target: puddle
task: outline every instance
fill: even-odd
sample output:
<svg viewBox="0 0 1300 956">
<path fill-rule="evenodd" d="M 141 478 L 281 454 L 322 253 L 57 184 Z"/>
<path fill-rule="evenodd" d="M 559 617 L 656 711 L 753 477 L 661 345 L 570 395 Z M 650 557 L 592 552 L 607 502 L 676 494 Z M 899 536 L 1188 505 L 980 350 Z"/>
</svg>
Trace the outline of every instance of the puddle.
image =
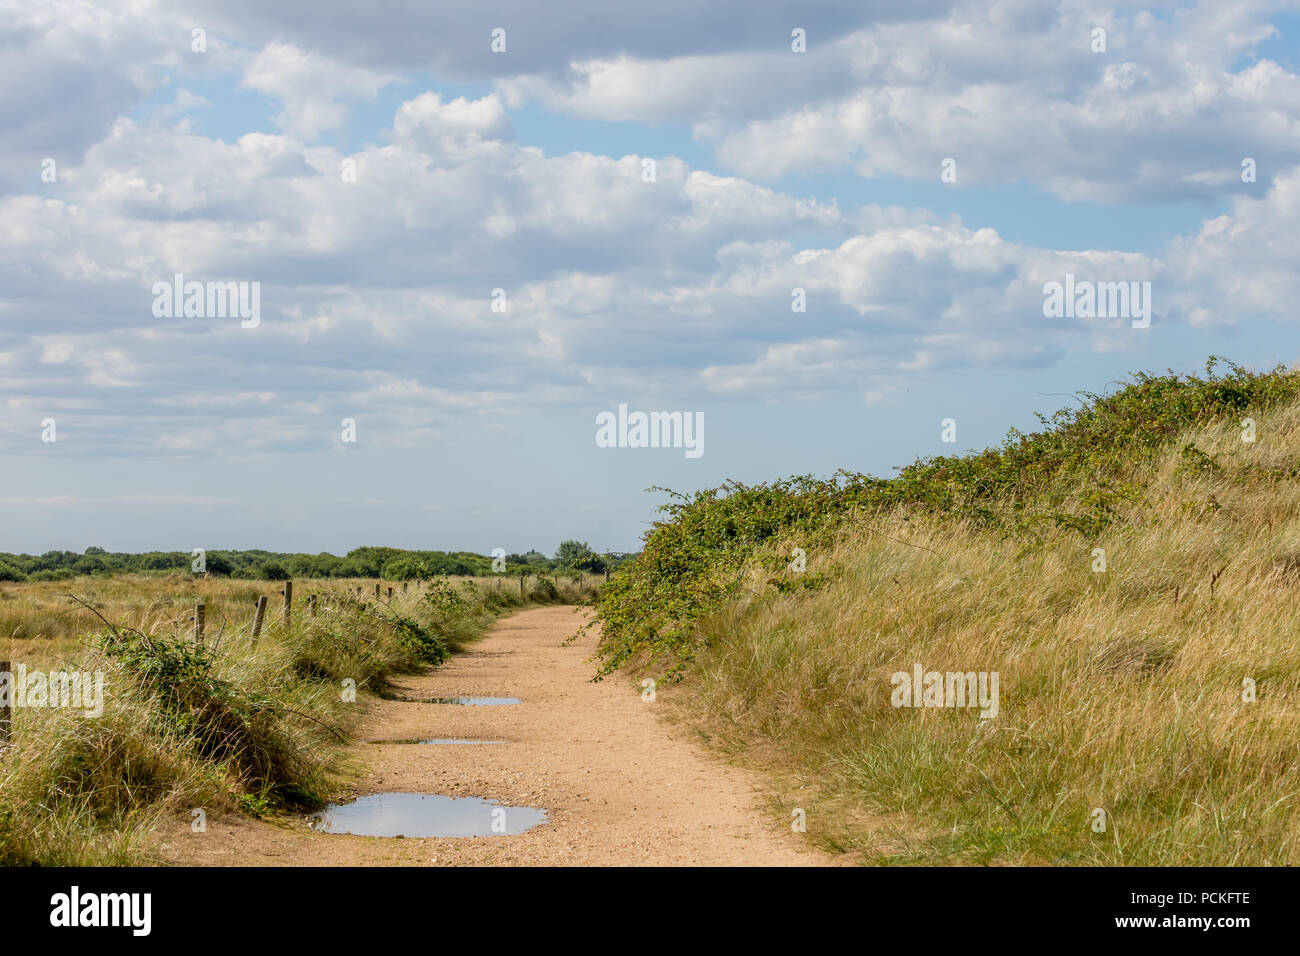
<svg viewBox="0 0 1300 956">
<path fill-rule="evenodd" d="M 407 739 L 395 739 L 371 740 L 366 742 L 371 744 L 412 745 L 438 745 L 461 744 L 503 744 L 507 741 L 497 740 L 489 740 L 446 738 L 409 738 Z"/>
<path fill-rule="evenodd" d="M 451 797 L 433 794 L 392 792 L 366 796 L 345 804 L 330 805 L 312 820 L 312 828 L 319 832 L 384 837 L 464 837 L 514 835 L 520 834 L 548 820 L 547 812 L 541 808 L 504 806 L 492 800 L 473 797 Z"/>
<path fill-rule="evenodd" d="M 466 696 L 460 697 L 410 698 L 400 698 L 406 702 L 425 702 L 439 704 L 478 706 L 512 705 L 521 703 L 520 698 L 510 697 L 481 697 Z"/>
</svg>

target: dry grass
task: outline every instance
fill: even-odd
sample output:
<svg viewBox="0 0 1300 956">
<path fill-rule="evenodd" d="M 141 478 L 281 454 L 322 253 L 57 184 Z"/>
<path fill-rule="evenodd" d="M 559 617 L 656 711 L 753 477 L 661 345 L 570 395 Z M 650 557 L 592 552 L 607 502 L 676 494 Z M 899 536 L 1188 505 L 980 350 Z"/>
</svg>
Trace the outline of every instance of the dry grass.
<svg viewBox="0 0 1300 956">
<path fill-rule="evenodd" d="M 68 596 L 73 595 L 90 604 L 110 620 L 153 631 L 163 629 L 171 633 L 190 632 L 195 602 L 204 601 L 207 634 L 247 634 L 258 596 L 268 597 L 267 624 L 280 620 L 282 583 L 175 574 L 169 575 L 121 575 L 84 577 L 48 582 L 0 582 L 0 659 L 55 661 L 78 650 L 83 635 L 96 631 L 102 624 L 95 614 Z M 366 579 L 326 579 L 295 581 L 295 598 L 300 600 L 313 593 L 320 595 L 354 593 L 359 587 L 363 596 L 370 597 L 377 582 L 386 601 L 388 587 L 393 587 L 399 608 L 420 589 L 414 581 L 405 592 L 401 583 Z M 457 586 L 468 580 L 483 588 L 519 595 L 519 578 L 499 580 L 484 578 L 450 577 L 443 579 Z M 561 576 L 559 590 L 563 600 L 576 601 L 589 594 L 596 577 L 588 575 L 583 589 Z M 538 587 L 538 580 L 530 577 L 525 586 L 529 596 Z"/>
<path fill-rule="evenodd" d="M 575 601 L 590 590 L 530 582 L 527 596 L 519 598 L 518 582 L 477 581 L 473 586 L 395 588 L 394 600 L 373 601 L 374 581 L 295 581 L 293 623 L 287 630 L 281 623 L 281 584 L 177 577 L 132 576 L 4 585 L 2 604 L 7 633 L 0 657 L 35 670 L 62 669 L 104 673 L 104 713 L 92 719 L 71 708 L 15 707 L 12 742 L 0 755 L 0 863 L 58 865 L 152 863 L 152 832 L 159 819 L 202 808 L 209 816 L 238 809 L 254 812 L 314 807 L 340 786 L 342 746 L 364 710 L 367 693 L 385 693 L 388 675 L 416 670 L 479 636 L 497 614 L 529 602 Z M 205 645 L 200 650 L 191 642 L 193 603 L 200 597 L 206 604 Z M 119 628 L 117 645 L 87 638 L 110 629 L 97 615 L 69 598 L 74 593 Z M 262 636 L 255 644 L 249 635 L 257 596 L 269 597 Z M 355 681 L 359 704 L 347 703 L 340 692 L 343 680 Z M 317 595 L 317 614 L 309 614 L 305 598 Z"/>
<path fill-rule="evenodd" d="M 1300 863 L 1300 747 L 1300 485 L 1280 475 L 1300 463 L 1300 405 L 1258 415 L 1258 440 L 1246 444 L 1234 423 L 1185 435 L 1204 455 L 1184 454 L 1178 442 L 1139 478 L 1149 489 L 1102 540 L 1088 542 L 1072 531 L 1044 529 L 1041 546 L 897 513 L 856 525 L 830 549 L 808 552 L 808 574 L 828 574 L 825 587 L 774 594 L 755 569 L 748 597 L 707 618 L 700 629 L 706 644 L 697 666 L 674 696 L 676 707 L 711 739 L 778 774 L 790 808 L 803 807 L 812 839 L 880 863 L 1227 865 Z M 1001 713 L 981 726 L 977 710 L 891 707 L 891 674 L 918 664 L 935 671 L 998 671 Z M 1105 548 L 1106 572 L 1094 572 L 1094 548 Z M 1243 701 L 1243 679 L 1256 684 L 1257 701 Z M 1107 814 L 1104 833 L 1093 828 L 1097 808 Z"/>
</svg>

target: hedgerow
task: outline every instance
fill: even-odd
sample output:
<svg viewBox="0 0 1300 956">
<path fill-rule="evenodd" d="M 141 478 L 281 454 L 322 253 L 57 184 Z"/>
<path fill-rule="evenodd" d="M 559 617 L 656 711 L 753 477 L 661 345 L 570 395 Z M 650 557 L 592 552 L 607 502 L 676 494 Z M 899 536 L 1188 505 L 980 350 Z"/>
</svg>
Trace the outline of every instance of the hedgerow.
<svg viewBox="0 0 1300 956">
<path fill-rule="evenodd" d="M 694 623 L 740 589 L 748 564 L 773 544 L 798 537 L 802 548 L 830 538 L 845 520 L 901 511 L 961 521 L 997 535 L 1023 538 L 1032 546 L 1046 524 L 1092 538 L 1119 519 L 1125 505 L 1140 501 L 1144 489 L 1132 480 L 1136 466 L 1148 461 L 1190 427 L 1291 401 L 1300 391 L 1300 372 L 1282 367 L 1256 373 L 1216 356 L 1209 357 L 1204 376 L 1137 372 L 1113 394 L 1078 392 L 1078 406 L 1038 417 L 1043 429 L 1029 434 L 1013 429 L 999 446 L 963 455 L 922 458 L 890 479 L 841 470 L 828 479 L 804 475 L 751 485 L 733 481 L 688 495 L 659 487 L 670 499 L 658 509 L 665 515 L 646 532 L 642 554 L 622 567 L 593 601 L 602 635 L 600 677 L 634 660 L 652 661 L 675 679 L 696 653 Z"/>
</svg>

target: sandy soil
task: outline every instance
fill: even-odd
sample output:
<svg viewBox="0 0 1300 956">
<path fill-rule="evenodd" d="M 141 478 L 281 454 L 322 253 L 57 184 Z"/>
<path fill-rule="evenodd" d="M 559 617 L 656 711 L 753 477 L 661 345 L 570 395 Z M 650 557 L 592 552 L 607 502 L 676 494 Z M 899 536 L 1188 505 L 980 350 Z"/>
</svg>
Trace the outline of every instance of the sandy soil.
<svg viewBox="0 0 1300 956">
<path fill-rule="evenodd" d="M 508 741 L 502 745 L 411 745 L 359 744 L 352 751 L 360 767 L 357 794 L 398 791 L 492 798 L 504 804 L 544 807 L 550 821 L 520 835 L 454 839 L 380 838 L 314 833 L 305 822 L 269 823 L 237 815 L 209 819 L 206 833 L 191 833 L 186 820 L 165 833 L 161 853 L 170 862 L 188 865 L 822 865 L 833 861 L 763 806 L 756 779 L 744 770 L 717 762 L 656 715 L 656 708 L 619 676 L 592 684 L 592 636 L 563 647 L 584 619 L 578 608 L 559 607 L 530 610 L 501 620 L 483 640 L 438 669 L 402 681 L 400 693 L 413 697 L 476 695 L 519 697 L 521 705 L 476 707 L 381 700 L 371 708 L 363 736 L 371 739 L 464 738 Z"/>
</svg>

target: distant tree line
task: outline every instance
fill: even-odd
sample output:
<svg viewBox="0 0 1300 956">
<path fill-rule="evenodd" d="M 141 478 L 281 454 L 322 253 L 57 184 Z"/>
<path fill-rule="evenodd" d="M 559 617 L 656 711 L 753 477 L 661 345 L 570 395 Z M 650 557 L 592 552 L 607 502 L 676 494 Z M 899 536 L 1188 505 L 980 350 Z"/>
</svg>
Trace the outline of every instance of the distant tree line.
<svg viewBox="0 0 1300 956">
<path fill-rule="evenodd" d="M 585 542 L 563 541 L 552 558 L 535 550 L 504 555 L 504 570 L 499 559 L 472 552 L 423 551 L 368 546 L 356 548 L 341 557 L 330 554 L 279 553 L 260 550 L 206 550 L 202 557 L 208 575 L 261 580 L 284 580 L 292 578 L 380 578 L 399 581 L 450 575 L 473 575 L 572 572 L 598 573 L 612 569 L 635 555 L 617 553 L 597 554 Z M 38 555 L 0 553 L 0 581 L 31 581 L 58 580 L 85 575 L 191 573 L 194 556 L 189 552 L 160 552 L 130 553 L 110 552 L 91 546 L 83 552 L 51 551 Z"/>
</svg>

